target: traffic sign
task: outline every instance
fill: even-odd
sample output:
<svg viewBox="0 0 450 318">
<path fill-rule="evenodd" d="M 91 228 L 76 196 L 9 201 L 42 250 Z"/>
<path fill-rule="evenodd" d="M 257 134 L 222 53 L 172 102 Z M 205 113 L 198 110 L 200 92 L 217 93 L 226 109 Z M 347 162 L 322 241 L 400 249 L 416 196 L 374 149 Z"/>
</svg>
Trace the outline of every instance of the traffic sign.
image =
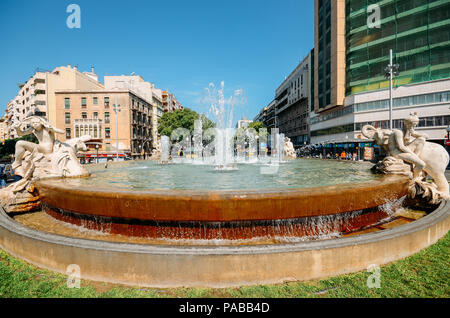
<svg viewBox="0 0 450 318">
<path fill-rule="evenodd" d="M 446 140 L 445 143 L 446 146 L 450 146 L 450 140 Z"/>
</svg>

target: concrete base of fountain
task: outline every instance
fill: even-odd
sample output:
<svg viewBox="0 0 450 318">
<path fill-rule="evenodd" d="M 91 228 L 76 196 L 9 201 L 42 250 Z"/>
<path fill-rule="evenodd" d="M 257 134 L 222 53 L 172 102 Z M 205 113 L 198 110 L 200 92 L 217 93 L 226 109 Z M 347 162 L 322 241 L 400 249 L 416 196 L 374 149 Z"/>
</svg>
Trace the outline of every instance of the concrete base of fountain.
<svg viewBox="0 0 450 318">
<path fill-rule="evenodd" d="M 41 267 L 65 274 L 70 263 L 80 265 L 82 279 L 154 287 L 168 287 L 191 286 L 219 287 L 279 283 L 287 281 L 310 280 L 365 270 L 372 264 L 382 265 L 411 255 L 435 243 L 448 232 L 450 225 L 450 202 L 444 201 L 435 211 L 414 222 L 381 231 L 328 240 L 268 245 L 234 246 L 180 246 L 129 244 L 76 238 L 52 234 L 32 229 L 13 220 L 1 209 L 0 214 L 0 247 L 14 256 Z"/>
</svg>

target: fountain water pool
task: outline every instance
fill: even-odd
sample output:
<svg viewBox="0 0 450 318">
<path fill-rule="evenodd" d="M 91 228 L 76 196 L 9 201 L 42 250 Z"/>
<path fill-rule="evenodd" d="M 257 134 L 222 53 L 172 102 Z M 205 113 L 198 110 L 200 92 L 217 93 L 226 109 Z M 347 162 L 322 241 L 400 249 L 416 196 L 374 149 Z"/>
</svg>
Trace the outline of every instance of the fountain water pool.
<svg viewBox="0 0 450 318">
<path fill-rule="evenodd" d="M 183 158 L 169 165 L 162 165 L 154 161 L 128 161 L 115 163 L 106 169 L 101 165 L 92 165 L 87 167 L 91 174 L 90 178 L 85 178 L 58 180 L 58 182 L 80 188 L 89 188 L 94 186 L 97 188 L 131 190 L 147 190 L 151 189 L 170 190 L 262 190 L 266 189 L 277 190 L 314 187 L 375 181 L 380 180 L 381 176 L 370 172 L 371 163 L 365 163 L 317 160 L 311 159 L 302 159 L 287 161 L 280 164 L 276 174 L 270 175 L 260 173 L 260 168 L 265 165 L 262 161 L 258 164 L 240 162 L 236 164 L 238 169 L 223 173 L 215 171 L 213 166 L 205 160 L 205 164 L 192 165 L 191 160 Z M 161 148 L 165 149 L 164 136 Z"/>
<path fill-rule="evenodd" d="M 163 239 L 200 240 L 198 244 L 205 244 L 204 240 L 223 240 L 224 244 L 231 240 L 284 240 L 330 237 L 372 226 L 389 217 L 389 212 L 380 207 L 406 195 L 407 179 L 399 177 L 382 177 L 371 174 L 366 164 L 346 162 L 299 159 L 280 164 L 276 174 L 261 174 L 259 164 L 237 164 L 237 170 L 217 171 L 210 165 L 173 164 L 163 165 L 150 161 L 117 163 L 106 169 L 100 166 L 91 166 L 92 177 L 88 178 L 47 180 L 38 183 L 43 210 L 56 219 L 88 228 L 115 234 Z"/>
</svg>

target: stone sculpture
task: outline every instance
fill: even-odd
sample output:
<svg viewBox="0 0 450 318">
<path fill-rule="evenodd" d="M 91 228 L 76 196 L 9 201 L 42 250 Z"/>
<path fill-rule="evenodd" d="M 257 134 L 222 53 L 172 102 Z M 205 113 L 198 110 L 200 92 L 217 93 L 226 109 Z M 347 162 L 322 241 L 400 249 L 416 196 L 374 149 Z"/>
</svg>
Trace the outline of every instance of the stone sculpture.
<svg viewBox="0 0 450 318">
<path fill-rule="evenodd" d="M 284 141 L 283 156 L 289 158 L 295 158 L 297 157 L 296 152 L 292 143 L 289 137 L 285 137 Z"/>
<path fill-rule="evenodd" d="M 155 143 L 155 148 L 152 150 L 151 157 L 152 160 L 160 160 L 162 151 L 161 140 L 159 137 Z"/>
<path fill-rule="evenodd" d="M 403 130 L 395 129 L 391 130 L 387 129 L 376 128 L 370 125 L 365 125 L 362 129 L 362 134 L 369 139 L 374 139 L 375 143 L 384 149 L 387 156 L 374 167 L 377 172 L 384 173 L 404 174 L 409 176 L 412 180 L 410 191 L 410 196 L 413 197 L 420 195 L 428 200 L 432 203 L 438 203 L 440 200 L 449 198 L 449 185 L 445 175 L 445 171 L 449 161 L 449 157 L 448 153 L 444 147 L 438 144 L 425 141 L 429 137 L 415 130 L 419 122 L 419 119 L 416 114 L 410 114 L 410 116 L 404 120 L 404 126 Z M 427 175 L 433 179 L 434 183 L 429 183 L 426 179 Z"/>
<path fill-rule="evenodd" d="M 30 116 L 20 123 L 15 124 L 11 128 L 16 130 L 19 136 L 34 134 L 38 140 L 38 144 L 22 140 L 16 143 L 15 156 L 15 160 L 12 165 L 15 175 L 19 175 L 23 178 L 0 191 L 0 201 L 7 212 L 24 212 L 33 210 L 39 208 L 40 204 L 38 194 L 34 186 L 34 181 L 47 178 L 58 177 L 73 177 L 88 176 L 89 174 L 87 170 L 81 166 L 76 156 L 77 150 L 86 150 L 86 145 L 83 143 L 91 139 L 91 136 L 87 135 L 69 140 L 65 143 L 56 140 L 55 134 L 64 132 L 51 126 L 45 119 L 37 116 Z"/>
</svg>

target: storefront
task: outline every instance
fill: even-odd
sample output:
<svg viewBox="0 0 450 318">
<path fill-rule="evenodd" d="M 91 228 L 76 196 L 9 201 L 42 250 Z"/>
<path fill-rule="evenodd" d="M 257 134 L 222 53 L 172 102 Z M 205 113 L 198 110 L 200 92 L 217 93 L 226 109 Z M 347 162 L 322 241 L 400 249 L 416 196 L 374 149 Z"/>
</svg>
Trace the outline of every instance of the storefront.
<svg viewBox="0 0 450 318">
<path fill-rule="evenodd" d="M 126 153 L 119 153 L 118 155 L 115 153 L 98 153 L 98 158 L 96 153 L 92 154 L 86 153 L 88 154 L 78 154 L 78 158 L 82 164 L 99 163 L 105 163 L 111 161 L 121 161 L 130 160 L 130 155 Z"/>
<path fill-rule="evenodd" d="M 341 159 L 362 160 L 371 161 L 380 155 L 380 147 L 372 142 L 362 142 L 358 141 L 334 142 L 318 144 L 313 145 L 313 155 L 320 155 L 324 158 L 336 159 L 337 158 Z"/>
</svg>

